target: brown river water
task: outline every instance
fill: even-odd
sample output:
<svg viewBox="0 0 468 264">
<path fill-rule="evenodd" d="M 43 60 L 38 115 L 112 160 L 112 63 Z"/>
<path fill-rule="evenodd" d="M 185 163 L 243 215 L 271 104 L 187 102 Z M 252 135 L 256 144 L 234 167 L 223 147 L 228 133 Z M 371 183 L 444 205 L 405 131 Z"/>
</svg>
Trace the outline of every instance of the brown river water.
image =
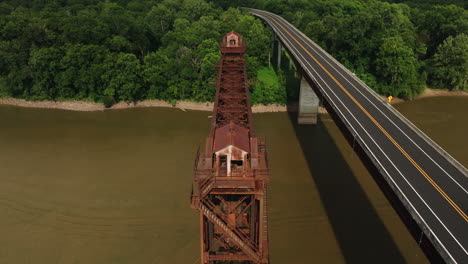
<svg viewBox="0 0 468 264">
<path fill-rule="evenodd" d="M 87 263 L 105 264 L 109 263 L 199 263 L 198 213 L 189 207 L 193 163 L 197 147 L 209 132 L 209 112 L 183 111 L 177 109 L 155 108 L 116 110 L 100 112 L 80 112 L 0 106 L 0 263 Z M 257 135 L 266 135 L 271 172 L 270 197 L 269 203 L 271 258 L 272 264 L 333 263 L 428 263 L 426 258 L 374 181 L 330 117 L 322 115 L 317 126 L 296 126 L 287 113 L 254 114 L 254 124 Z M 418 100 L 395 106 L 404 114 L 463 164 L 467 167 L 468 98 L 443 97 Z"/>
</svg>

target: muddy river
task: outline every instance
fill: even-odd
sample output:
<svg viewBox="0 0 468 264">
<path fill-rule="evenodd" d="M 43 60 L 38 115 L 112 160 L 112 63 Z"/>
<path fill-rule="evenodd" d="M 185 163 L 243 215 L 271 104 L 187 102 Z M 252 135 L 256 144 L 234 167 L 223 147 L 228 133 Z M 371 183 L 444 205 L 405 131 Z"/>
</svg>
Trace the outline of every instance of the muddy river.
<svg viewBox="0 0 468 264">
<path fill-rule="evenodd" d="M 80 112 L 0 106 L 0 263 L 87 263 L 159 263 L 164 264 L 199 263 L 198 216 L 189 206 L 193 163 L 197 147 L 209 132 L 210 113 L 175 109 L 155 108 L 120 110 L 100 112 Z M 267 137 L 271 175 L 269 208 L 270 226 L 271 260 L 272 264 L 334 263 L 427 263 L 427 260 L 364 166 L 328 115 L 321 115 L 319 125 L 307 127 L 296 126 L 287 113 L 254 114 L 256 133 Z M 404 114 L 463 164 L 467 167 L 468 98 L 443 97 L 423 99 L 395 106 Z"/>
</svg>

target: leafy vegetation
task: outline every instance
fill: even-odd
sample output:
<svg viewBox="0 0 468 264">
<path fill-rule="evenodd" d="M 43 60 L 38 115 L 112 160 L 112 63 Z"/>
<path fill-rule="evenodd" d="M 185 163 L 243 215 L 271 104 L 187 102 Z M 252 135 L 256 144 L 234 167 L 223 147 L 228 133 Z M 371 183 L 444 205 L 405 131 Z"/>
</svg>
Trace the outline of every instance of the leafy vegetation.
<svg viewBox="0 0 468 264">
<path fill-rule="evenodd" d="M 285 104 L 287 100 L 286 89 L 284 88 L 285 84 L 285 81 L 281 73 L 279 78 L 272 67 L 266 67 L 259 70 L 257 75 L 258 80 L 253 86 L 253 90 L 251 94 L 253 104 L 259 103 L 268 104 L 278 103 L 281 104 Z"/>
<path fill-rule="evenodd" d="M 421 92 L 426 85 L 441 88 L 468 90 L 468 57 L 467 53 L 468 15 L 465 0 L 428 0 L 348 0 L 257 0 L 237 1 L 215 0 L 208 2 L 204 0 L 31 0 L 27 1 L 7 0 L 0 2 L 0 95 L 35 100 L 89 100 L 111 105 L 117 101 L 136 101 L 145 99 L 212 101 L 214 97 L 216 65 L 220 57 L 218 43 L 226 32 L 234 30 L 244 35 L 247 46 L 247 67 L 253 103 L 284 103 L 286 96 L 284 90 L 285 83 L 290 81 L 281 71 L 277 74 L 268 67 L 271 33 L 255 17 L 230 7 L 240 5 L 269 10 L 285 17 L 354 72 L 371 87 L 381 94 L 412 98 Z"/>
<path fill-rule="evenodd" d="M 0 94 L 34 100 L 64 100 L 69 99 L 97 101 L 109 106 L 118 101 L 135 101 L 145 99 L 161 99 L 173 102 L 178 100 L 210 101 L 214 98 L 216 65 L 220 57 L 218 42 L 225 33 L 234 30 L 242 34 L 247 44 L 247 63 L 251 83 L 261 83 L 252 87 L 253 94 L 262 94 L 254 89 L 263 89 L 263 82 L 257 82 L 257 70 L 268 65 L 268 53 L 270 32 L 254 17 L 237 9 L 223 10 L 203 0 L 132 0 L 105 1 L 91 0 L 17 1 L 11 0 L 0 2 Z M 270 97 L 261 98 L 252 98 L 259 103 L 272 102 Z"/>
<path fill-rule="evenodd" d="M 460 34 L 455 37 L 448 37 L 438 48 L 432 59 L 432 80 L 437 87 L 448 87 L 451 89 L 455 89 L 464 90 L 468 85 L 468 34 Z"/>
<path fill-rule="evenodd" d="M 250 0 L 242 3 L 242 5 L 271 11 L 284 17 L 330 53 L 379 93 L 407 98 L 412 98 L 422 92 L 426 85 L 441 88 L 468 90 L 465 74 L 468 68 L 468 60 L 460 53 L 466 46 L 466 39 L 458 35 L 468 33 L 468 12 L 466 8 L 466 1 L 458 0 L 390 0 L 386 1 L 370 0 L 307 0 Z M 446 56 L 446 53 L 458 54 L 459 61 L 443 61 L 440 56 Z M 239 2 L 220 0 L 214 2 L 225 8 Z"/>
</svg>

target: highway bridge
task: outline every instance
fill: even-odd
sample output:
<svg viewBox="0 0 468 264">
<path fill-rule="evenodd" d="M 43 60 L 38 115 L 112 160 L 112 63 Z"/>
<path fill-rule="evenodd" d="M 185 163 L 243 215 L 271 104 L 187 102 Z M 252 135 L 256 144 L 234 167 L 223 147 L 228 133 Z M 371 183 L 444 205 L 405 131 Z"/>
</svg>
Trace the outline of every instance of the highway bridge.
<svg viewBox="0 0 468 264">
<path fill-rule="evenodd" d="M 269 12 L 253 9 L 245 9 L 264 21 L 274 32 L 277 38 L 286 49 L 311 85 L 337 118 L 341 121 L 346 132 L 350 134 L 378 170 L 394 193 L 436 249 L 446 263 L 468 263 L 468 171 L 464 167 L 428 137 L 346 68 L 286 20 L 279 16 Z"/>
</svg>

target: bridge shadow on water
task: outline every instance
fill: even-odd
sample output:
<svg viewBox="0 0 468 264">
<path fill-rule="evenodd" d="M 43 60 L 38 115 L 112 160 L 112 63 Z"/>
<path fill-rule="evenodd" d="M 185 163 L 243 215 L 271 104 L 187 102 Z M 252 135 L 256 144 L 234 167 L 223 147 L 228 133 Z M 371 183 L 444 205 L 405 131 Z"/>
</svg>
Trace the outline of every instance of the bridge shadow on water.
<svg viewBox="0 0 468 264">
<path fill-rule="evenodd" d="M 353 172 L 342 155 L 324 123 L 319 119 L 317 125 L 297 125 L 297 112 L 289 110 L 289 117 L 295 131 L 296 136 L 300 144 L 311 174 L 319 192 L 321 200 L 346 263 L 405 263 L 405 260 L 388 231 L 379 217 Z"/>
</svg>

